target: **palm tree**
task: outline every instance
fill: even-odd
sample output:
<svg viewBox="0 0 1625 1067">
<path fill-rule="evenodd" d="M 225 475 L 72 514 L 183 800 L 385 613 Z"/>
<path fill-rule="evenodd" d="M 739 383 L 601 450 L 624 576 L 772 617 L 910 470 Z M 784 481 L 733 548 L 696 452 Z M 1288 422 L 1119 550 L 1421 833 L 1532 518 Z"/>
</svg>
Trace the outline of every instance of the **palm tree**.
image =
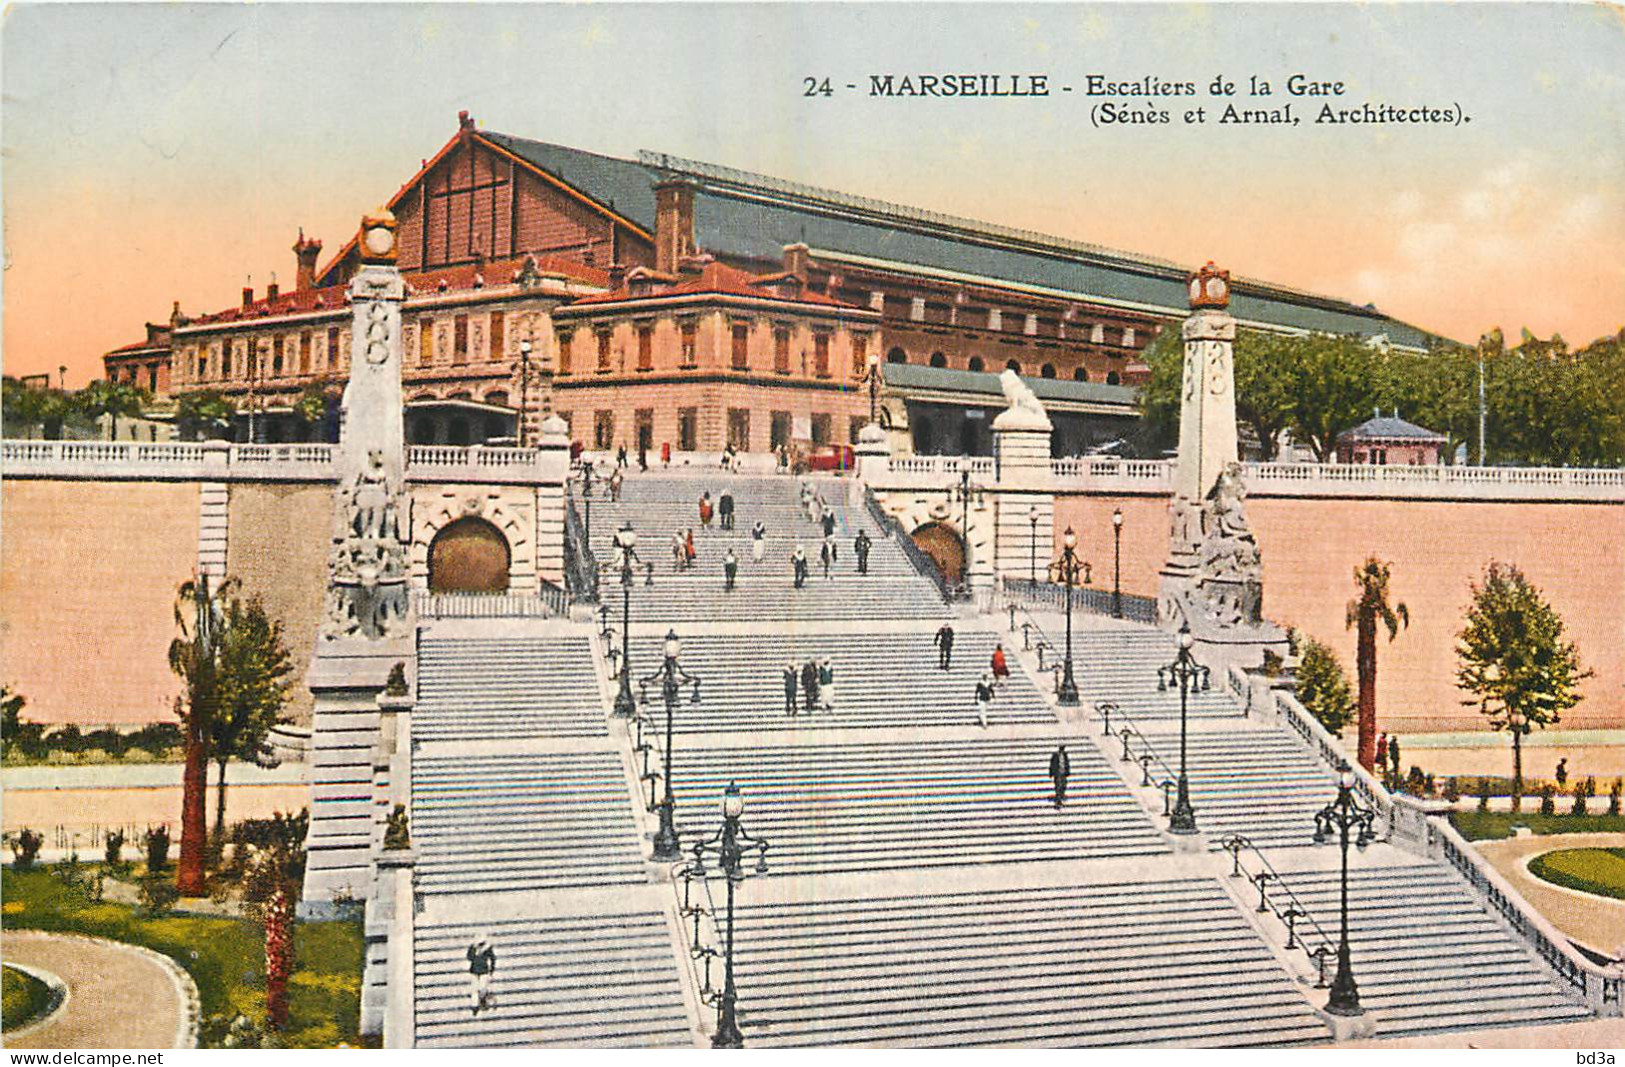
<svg viewBox="0 0 1625 1067">
<path fill-rule="evenodd" d="M 1402 624 L 1408 628 L 1408 609 L 1404 603 L 1389 604 L 1390 565 L 1372 556 L 1353 573 L 1361 594 L 1347 604 L 1346 627 L 1357 628 L 1358 728 L 1358 762 L 1369 772 L 1375 767 L 1377 658 L 1376 632 L 1379 619 L 1386 628 L 1392 642 Z"/>
<path fill-rule="evenodd" d="M 108 431 L 109 439 L 116 438 L 117 419 L 139 417 L 152 401 L 152 395 L 146 390 L 127 383 L 97 380 L 89 383 L 74 396 L 75 405 L 84 416 L 93 421 L 99 420 L 102 415 L 111 416 Z"/>
<path fill-rule="evenodd" d="M 169 647 L 169 665 L 185 686 L 186 693 L 176 701 L 176 712 L 184 727 L 184 749 L 182 832 L 176 885 L 183 896 L 200 896 L 205 892 L 206 792 L 210 734 L 219 704 L 219 637 L 222 625 L 222 608 L 231 580 L 211 584 L 206 575 L 181 584 L 173 613 L 180 632 Z"/>
</svg>

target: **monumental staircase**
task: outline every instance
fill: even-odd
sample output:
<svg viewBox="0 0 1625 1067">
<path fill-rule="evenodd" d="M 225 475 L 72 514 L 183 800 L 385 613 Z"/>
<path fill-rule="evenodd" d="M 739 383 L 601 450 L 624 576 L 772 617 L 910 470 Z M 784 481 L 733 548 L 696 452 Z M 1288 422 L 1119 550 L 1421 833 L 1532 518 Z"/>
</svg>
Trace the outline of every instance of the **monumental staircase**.
<svg viewBox="0 0 1625 1067">
<path fill-rule="evenodd" d="M 801 512 L 793 479 L 685 473 L 629 476 L 618 504 L 595 488 L 590 540 L 598 561 L 613 560 L 612 530 L 629 520 L 656 571 L 631 586 L 630 673 L 639 711 L 631 723 L 611 717 L 621 645 L 621 585 L 609 575 L 599 588 L 610 618 L 425 623 L 419 643 L 409 780 L 416 914 L 396 917 L 391 953 L 411 951 L 390 988 L 400 1035 L 422 1046 L 665 1046 L 709 1043 L 721 977 L 724 882 L 648 860 L 666 759 L 666 710 L 658 684 L 638 685 L 661 665 L 665 630 L 680 631 L 682 668 L 701 678 L 697 703 L 686 689 L 672 712 L 674 819 L 686 846 L 718 829 L 717 800 L 730 783 L 745 797 L 744 826 L 769 842 L 767 871 L 735 886 L 739 1021 L 749 1046 L 1161 1045 L 1203 1047 L 1321 1043 L 1332 1039 L 1301 930 L 1336 928 L 1337 852 L 1310 846 L 1314 813 L 1337 794 L 1324 750 L 1215 685 L 1189 695 L 1191 791 L 1208 849 L 1191 852 L 1166 831 L 1164 784 L 1179 765 L 1179 693 L 1158 689 L 1156 668 L 1174 660 L 1172 639 L 1148 626 L 1080 619 L 1073 646 L 1083 707 L 1055 709 L 1034 656 L 1000 616 L 959 617 L 864 507 L 827 487 L 842 547 L 837 577 L 823 580 L 815 559 L 821 534 Z M 1352 883 L 1355 965 L 1380 1036 L 1581 1019 L 1593 1011 L 1456 870 L 1382 843 L 1364 857 Z M 1289 932 L 1219 849 L 1230 834 L 1245 834 L 1309 917 Z M 783 667 L 829 657 L 835 667 L 834 708 L 785 714 Z M 480 935 L 493 943 L 499 960 L 489 1005 L 474 1012 L 465 950 Z M 701 533 L 694 507 L 703 486 L 716 498 L 725 484 L 737 499 L 736 531 Z M 981 725 L 972 688 L 1001 640 L 1013 671 Z M 664 551 L 673 531 L 695 527 L 702 566 L 676 573 Z M 1063 743 L 1073 770 L 1065 805 L 1054 804 L 1046 767 Z M 806 590 L 791 589 L 787 554 L 800 539 L 814 562 Z M 759 515 L 770 529 L 769 562 L 752 573 L 748 530 Z M 869 576 L 857 576 L 849 542 L 861 528 L 875 541 Z M 741 589 L 721 593 L 720 547 L 735 542 Z M 946 620 L 957 630 L 952 666 L 940 669 L 932 636 Z"/>
</svg>

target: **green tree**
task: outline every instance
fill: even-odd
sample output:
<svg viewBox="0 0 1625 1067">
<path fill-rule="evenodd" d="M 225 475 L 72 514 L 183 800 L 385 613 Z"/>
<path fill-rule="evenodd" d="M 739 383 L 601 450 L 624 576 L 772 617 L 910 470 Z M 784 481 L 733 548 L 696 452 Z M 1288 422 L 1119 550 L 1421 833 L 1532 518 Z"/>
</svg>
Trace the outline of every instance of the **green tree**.
<svg viewBox="0 0 1625 1067">
<path fill-rule="evenodd" d="M 258 597 L 245 601 L 231 596 L 223 604 L 222 623 L 218 637 L 217 672 L 218 702 L 209 726 L 209 753 L 218 770 L 215 833 L 224 834 L 226 803 L 226 769 L 231 760 L 253 760 L 259 755 L 272 728 L 282 721 L 292 664 L 284 639 L 282 624 L 268 617 Z"/>
<path fill-rule="evenodd" d="M 1403 602 L 1389 605 L 1390 565 L 1373 556 L 1353 572 L 1360 594 L 1348 603 L 1346 609 L 1346 627 L 1355 628 L 1357 633 L 1358 720 L 1357 726 L 1358 761 L 1369 772 L 1375 767 L 1377 657 L 1376 632 L 1379 620 L 1388 631 L 1391 642 L 1402 624 L 1408 627 L 1408 608 Z"/>
<path fill-rule="evenodd" d="M 1331 648 L 1318 640 L 1308 639 L 1304 643 L 1299 665 L 1296 674 L 1296 696 L 1306 709 L 1332 734 L 1340 736 L 1344 727 L 1353 719 L 1354 701 L 1347 676 Z"/>
<path fill-rule="evenodd" d="M 203 434 L 220 435 L 225 432 L 236 409 L 234 403 L 218 390 L 207 389 L 181 393 L 177 400 L 175 415 L 177 425 L 184 437 L 195 440 Z"/>
<path fill-rule="evenodd" d="M 1593 674 L 1580 666 L 1576 646 L 1566 639 L 1563 620 L 1516 566 L 1490 563 L 1481 582 L 1472 583 L 1472 600 L 1458 644 L 1457 686 L 1471 695 L 1462 703 L 1479 708 L 1495 730 L 1511 733 L 1514 751 L 1513 811 L 1521 810 L 1523 786 L 1521 745 L 1523 738 L 1535 729 L 1559 723 L 1561 714 L 1581 701 L 1579 683 Z"/>
<path fill-rule="evenodd" d="M 1308 335 L 1286 339 L 1285 351 L 1291 353 L 1294 370 L 1289 427 L 1297 438 L 1311 449 L 1320 463 L 1330 462 L 1339 434 L 1368 418 L 1378 402 L 1383 367 L 1380 354 L 1363 338 L 1354 336 Z"/>
<path fill-rule="evenodd" d="M 244 902 L 250 915 L 262 923 L 265 934 L 267 1023 L 270 1030 L 281 1030 L 286 1026 L 288 1015 L 287 985 L 295 964 L 294 929 L 306 862 L 304 843 L 308 824 L 308 811 L 294 817 L 278 813 L 262 827 L 259 843 L 240 846 L 250 849 L 251 857 L 246 866 L 243 887 Z"/>
<path fill-rule="evenodd" d="M 0 416 L 6 424 L 5 432 L 7 436 L 19 436 L 23 433 L 31 433 L 38 426 L 44 439 L 61 439 L 65 427 L 70 424 L 78 424 L 84 421 L 70 394 L 56 388 L 26 386 L 16 378 L 6 377 L 0 385 Z"/>
<path fill-rule="evenodd" d="M 10 754 L 17 745 L 23 726 L 20 714 L 26 703 L 24 696 L 12 691 L 9 686 L 0 686 L 0 746 L 6 754 Z"/>
<path fill-rule="evenodd" d="M 176 700 L 175 711 L 183 726 L 183 801 L 180 855 L 177 867 L 177 887 L 183 895 L 201 896 L 205 889 L 204 857 L 206 846 L 206 778 L 213 724 L 220 705 L 219 651 L 225 604 L 235 583 L 229 580 L 216 583 L 203 576 L 181 584 L 173 613 L 179 634 L 170 644 L 168 657 L 171 670 L 183 681 L 184 694 Z"/>
<path fill-rule="evenodd" d="M 139 417 L 152 402 L 151 394 L 146 390 L 127 383 L 97 380 L 90 383 L 73 395 L 74 405 L 86 419 L 93 422 L 104 416 L 110 416 L 114 419 Z"/>
<path fill-rule="evenodd" d="M 294 413 L 304 422 L 314 424 L 322 422 L 326 417 L 330 401 L 337 395 L 337 391 L 325 381 L 314 381 L 305 386 L 293 406 Z"/>
</svg>

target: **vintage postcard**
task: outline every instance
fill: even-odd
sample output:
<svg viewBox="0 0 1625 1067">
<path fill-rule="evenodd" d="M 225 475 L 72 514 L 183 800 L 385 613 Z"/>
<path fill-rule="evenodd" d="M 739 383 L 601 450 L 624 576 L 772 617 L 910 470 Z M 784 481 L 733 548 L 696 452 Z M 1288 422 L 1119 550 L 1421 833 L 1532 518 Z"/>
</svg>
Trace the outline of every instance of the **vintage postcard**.
<svg viewBox="0 0 1625 1067">
<path fill-rule="evenodd" d="M 3 15 L 4 409 L 0 448 L 4 1042 L 9 1049 L 610 1048 L 1543 1048 L 1614 1064 L 1625 1028 L 1625 13 L 1604 4 L 14 4 Z"/>
</svg>

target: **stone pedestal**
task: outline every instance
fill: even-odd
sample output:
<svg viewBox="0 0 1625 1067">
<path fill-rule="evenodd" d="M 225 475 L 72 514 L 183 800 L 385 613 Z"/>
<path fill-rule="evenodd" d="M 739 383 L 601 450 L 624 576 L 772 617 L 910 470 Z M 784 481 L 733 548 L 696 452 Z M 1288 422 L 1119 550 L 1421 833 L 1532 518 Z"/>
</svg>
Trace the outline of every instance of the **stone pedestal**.
<svg viewBox="0 0 1625 1067">
<path fill-rule="evenodd" d="M 997 501 L 991 558 L 986 561 L 989 581 L 996 575 L 1045 578 L 1054 552 L 1054 503 L 1051 452 L 1052 423 L 1035 394 L 1010 371 L 1000 376 L 1009 406 L 992 421 Z M 1035 508 L 1038 522 L 1032 522 Z"/>
<path fill-rule="evenodd" d="M 1334 1041 L 1343 1042 L 1375 1037 L 1377 1031 L 1377 1019 L 1368 1011 L 1356 1016 L 1339 1015 L 1317 1009 L 1316 1013 L 1326 1024 L 1331 1031 Z"/>
<path fill-rule="evenodd" d="M 849 482 L 849 506 L 861 505 L 865 488 L 884 483 L 889 470 L 892 448 L 885 430 L 871 421 L 859 431 L 859 439 L 854 449 L 856 477 Z"/>
<path fill-rule="evenodd" d="M 562 587 L 565 582 L 564 562 L 566 490 L 570 464 L 570 445 L 567 423 L 556 415 L 549 415 L 542 423 L 537 459 L 543 468 L 543 482 L 536 489 L 536 568 L 538 578 Z"/>
</svg>

